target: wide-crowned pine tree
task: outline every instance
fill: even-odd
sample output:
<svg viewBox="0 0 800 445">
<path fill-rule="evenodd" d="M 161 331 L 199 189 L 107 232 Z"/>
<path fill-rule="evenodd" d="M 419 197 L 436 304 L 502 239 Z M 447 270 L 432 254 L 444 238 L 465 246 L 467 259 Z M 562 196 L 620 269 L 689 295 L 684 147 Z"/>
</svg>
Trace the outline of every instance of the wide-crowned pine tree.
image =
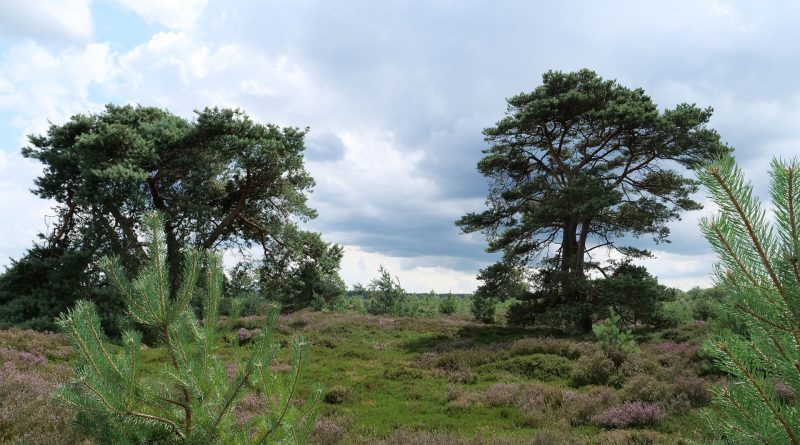
<svg viewBox="0 0 800 445">
<path fill-rule="evenodd" d="M 155 212 L 144 218 L 149 242 L 148 262 L 136 279 L 128 281 L 116 257 L 103 260 L 103 270 L 125 299 L 129 316 L 158 337 L 165 351 L 166 361 L 154 371 L 152 365 L 146 370 L 141 356 L 143 335 L 135 331 L 123 332 L 121 348 L 111 345 L 102 331 L 94 304 L 82 300 L 70 311 L 60 317 L 59 324 L 71 338 L 78 353 L 74 380 L 59 389 L 58 397 L 77 408 L 79 426 L 98 443 L 130 444 L 147 443 L 173 444 L 227 444 L 302 443 L 313 425 L 321 390 L 316 387 L 304 405 L 296 404 L 300 374 L 307 356 L 307 348 L 303 339 L 297 337 L 291 344 L 291 370 L 283 376 L 269 370 L 269 365 L 280 349 L 270 336 L 277 319 L 277 310 L 270 314 L 264 327 L 245 348 L 235 352 L 234 357 L 249 357 L 243 363 L 233 364 L 219 353 L 231 323 L 221 323 L 218 312 L 223 275 L 219 257 L 196 250 L 190 250 L 185 254 L 183 280 L 178 291 L 171 294 L 165 252 L 162 217 Z M 265 412 L 242 425 L 237 424 L 232 413 L 237 403 L 246 392 L 255 392 L 267 401 Z M 190 303 L 195 293 L 203 296 L 201 320 L 196 318 Z M 205 275 L 205 284 L 202 289 L 196 286 L 200 275 Z"/>
<path fill-rule="evenodd" d="M 773 203 L 771 219 L 754 193 L 752 185 L 745 180 L 742 171 L 731 157 L 726 157 L 702 170 L 699 175 L 720 210 L 716 216 L 701 221 L 702 231 L 721 258 L 716 270 L 716 280 L 726 295 L 725 311 L 742 322 L 744 332 L 717 331 L 707 345 L 722 370 L 728 374 L 728 382 L 715 393 L 716 409 L 711 410 L 711 425 L 724 443 L 741 444 L 800 444 L 800 415 L 796 395 L 800 394 L 800 210 L 800 163 L 796 160 L 789 161 L 773 160 L 771 167 L 771 195 Z"/>
</svg>

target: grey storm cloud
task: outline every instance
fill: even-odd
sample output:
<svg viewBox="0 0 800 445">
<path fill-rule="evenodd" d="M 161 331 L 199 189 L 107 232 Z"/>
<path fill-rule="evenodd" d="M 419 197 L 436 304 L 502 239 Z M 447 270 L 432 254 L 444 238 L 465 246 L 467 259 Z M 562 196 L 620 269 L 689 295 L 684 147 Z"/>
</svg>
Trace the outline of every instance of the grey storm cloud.
<svg viewBox="0 0 800 445">
<path fill-rule="evenodd" d="M 312 134 L 306 138 L 306 146 L 305 155 L 307 160 L 322 162 L 334 162 L 342 159 L 345 152 L 345 148 L 340 138 L 331 132 L 326 132 L 319 135 Z"/>
<path fill-rule="evenodd" d="M 399 150 L 426 153 L 415 173 L 431 180 L 437 199 L 484 198 L 488 184 L 474 169 L 485 147 L 481 131 L 503 117 L 506 97 L 537 87 L 544 71 L 590 68 L 629 87 L 643 87 L 662 108 L 686 102 L 717 109 L 712 124 L 746 165 L 754 165 L 799 139 L 793 122 L 786 119 L 796 111 L 800 94 L 795 78 L 797 29 L 788 17 L 797 16 L 797 5 L 754 5 L 743 2 L 674 2 L 658 4 L 629 1 L 607 3 L 501 2 L 301 2 L 290 6 L 273 4 L 268 28 L 251 21 L 240 26 L 214 30 L 241 42 L 287 52 L 344 99 L 335 122 L 375 125 L 393 133 Z M 451 217 L 427 214 L 411 205 L 397 205 L 390 194 L 369 204 L 379 209 L 379 216 L 366 217 L 358 211 L 362 204 L 319 191 L 316 198 L 353 211 L 336 219 L 321 214 L 315 228 L 347 235 L 339 239 L 372 251 L 401 256 L 432 255 L 463 256 L 471 261 L 488 261 L 493 257 L 460 237 Z M 695 226 L 695 216 L 687 215 L 687 220 L 673 224 L 672 243 L 656 245 L 647 237 L 629 240 L 635 245 L 692 255 L 710 252 Z M 264 6 L 242 2 L 235 5 L 242 17 L 254 15 Z M 323 137 L 310 143 L 312 153 L 322 146 Z M 339 145 L 333 140 L 331 151 L 339 154 Z M 757 187 L 764 186 L 763 175 L 759 175 Z"/>
</svg>

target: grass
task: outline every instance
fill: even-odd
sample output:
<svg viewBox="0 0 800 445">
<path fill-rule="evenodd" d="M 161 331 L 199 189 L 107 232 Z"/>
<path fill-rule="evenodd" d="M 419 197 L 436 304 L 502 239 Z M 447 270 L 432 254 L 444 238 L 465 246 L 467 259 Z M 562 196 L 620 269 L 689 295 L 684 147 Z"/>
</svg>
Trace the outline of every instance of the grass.
<svg viewBox="0 0 800 445">
<path fill-rule="evenodd" d="M 499 443 L 552 444 L 673 444 L 709 441 L 699 410 L 707 401 L 707 379 L 697 377 L 703 367 L 696 350 L 703 336 L 682 334 L 680 329 L 639 345 L 642 351 L 629 355 L 618 365 L 597 358 L 603 353 L 593 342 L 543 337 L 537 331 L 479 324 L 460 316 L 408 318 L 302 311 L 282 318 L 278 328 L 279 341 L 301 334 L 311 341 L 311 358 L 303 378 L 303 388 L 310 389 L 312 382 L 321 382 L 328 390 L 312 441 L 322 444 L 370 444 L 374 443 L 465 444 Z M 41 340 L 31 331 L 0 331 L 0 348 L 42 355 L 47 361 L 41 366 L 59 366 L 69 363 L 69 356 L 63 353 L 63 341 Z M 666 417 L 638 420 L 638 424 L 606 429 L 596 418 L 613 416 L 627 402 L 631 408 L 650 403 Z M 142 350 L 146 370 L 161 366 L 166 356 L 160 347 Z M 605 380 L 602 385 L 578 385 L 580 373 L 595 373 Z M 245 317 L 237 328 L 254 329 L 263 321 L 258 317 Z M 243 403 L 239 415 L 259 409 L 259 403 Z M 282 354 L 273 368 L 280 371 L 288 357 Z M 238 341 L 238 332 L 230 332 L 230 342 Z M 27 443 L 46 443 L 26 435 Z M 643 381 L 650 391 L 636 387 Z M 229 349 L 221 352 L 234 361 Z M 693 326 L 685 328 L 702 331 L 702 327 Z"/>
</svg>

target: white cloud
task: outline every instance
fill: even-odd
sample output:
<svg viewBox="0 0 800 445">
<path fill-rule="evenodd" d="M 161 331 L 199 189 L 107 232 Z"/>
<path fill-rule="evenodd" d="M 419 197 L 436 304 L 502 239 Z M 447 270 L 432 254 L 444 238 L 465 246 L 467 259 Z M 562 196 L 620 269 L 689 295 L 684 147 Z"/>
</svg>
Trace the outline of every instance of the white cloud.
<svg viewBox="0 0 800 445">
<path fill-rule="evenodd" d="M 12 47 L 0 57 L 0 109 L 13 113 L 12 124 L 21 129 L 19 142 L 24 143 L 23 135 L 35 132 L 40 132 L 46 129 L 48 120 L 54 122 L 62 121 L 71 115 L 99 108 L 99 105 L 92 102 L 89 92 L 92 85 L 104 85 L 112 80 L 115 70 L 113 60 L 108 44 L 90 44 L 82 48 L 70 48 L 53 51 L 33 42 L 26 42 Z"/>
<path fill-rule="evenodd" d="M 365 251 L 357 246 L 345 245 L 342 263 L 341 276 L 350 287 L 357 282 L 365 285 L 378 276 L 378 268 L 383 265 L 392 275 L 397 277 L 405 290 L 409 292 L 426 292 L 432 290 L 441 293 L 449 292 L 460 293 L 470 293 L 474 291 L 478 284 L 474 273 L 462 272 L 442 266 L 418 266 L 416 258 L 401 258 Z"/>
<path fill-rule="evenodd" d="M 10 258 L 19 258 L 26 248 L 30 247 L 38 232 L 45 230 L 45 216 L 53 204 L 32 196 L 29 189 L 34 177 L 39 174 L 41 169 L 38 163 L 25 159 L 18 153 L 10 153 L 0 150 L 0 207 L 4 216 L 0 221 L 0 230 L 5 235 L 0 238 L 0 266 L 8 264 Z"/>
<path fill-rule="evenodd" d="M 209 0 L 118 0 L 121 5 L 139 15 L 150 23 L 158 23 L 171 29 L 184 30 L 192 28 L 207 6 Z"/>
<path fill-rule="evenodd" d="M 36 0 L 34 1 L 8 1 L 0 2 L 0 34 L 7 38 L 18 39 L 22 38 L 55 42 L 72 41 L 86 42 L 91 38 L 93 31 L 92 18 L 90 8 L 91 0 Z"/>
</svg>

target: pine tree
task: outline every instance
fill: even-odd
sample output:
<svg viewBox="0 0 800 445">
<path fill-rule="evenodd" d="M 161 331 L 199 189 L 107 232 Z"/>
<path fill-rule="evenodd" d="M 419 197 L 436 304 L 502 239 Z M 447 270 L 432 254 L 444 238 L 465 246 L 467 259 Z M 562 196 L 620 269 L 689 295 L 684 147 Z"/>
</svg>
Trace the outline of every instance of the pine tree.
<svg viewBox="0 0 800 445">
<path fill-rule="evenodd" d="M 78 353 L 74 380 L 60 388 L 58 396 L 78 410 L 78 425 L 99 443 L 132 444 L 143 443 L 186 444 L 229 443 L 302 443 L 313 425 L 322 390 L 315 387 L 309 400 L 301 407 L 295 403 L 301 371 L 307 358 L 307 346 L 303 338 L 295 338 L 291 345 L 291 370 L 283 377 L 269 370 L 269 363 L 281 349 L 270 335 L 277 320 L 277 310 L 272 312 L 265 325 L 245 348 L 240 346 L 235 357 L 249 356 L 243 364 L 233 367 L 218 353 L 233 322 L 223 323 L 218 316 L 223 275 L 219 257 L 196 250 L 190 250 L 185 254 L 182 284 L 176 293 L 171 293 L 165 253 L 162 215 L 153 212 L 144 218 L 149 242 L 148 262 L 136 279 L 130 281 L 125 277 L 118 258 L 104 258 L 103 271 L 124 297 L 130 317 L 157 336 L 165 349 L 167 360 L 156 372 L 145 371 L 142 356 L 141 333 L 130 330 L 122 334 L 122 348 L 111 345 L 100 327 L 97 311 L 91 302 L 79 301 L 74 308 L 59 318 L 59 325 L 71 338 Z M 237 424 L 232 413 L 238 401 L 250 390 L 267 399 L 266 411 L 243 425 Z M 202 319 L 196 319 L 190 301 L 195 294 L 203 295 Z M 205 273 L 205 284 L 202 289 L 197 285 L 198 277 Z"/>
<path fill-rule="evenodd" d="M 710 191 L 712 199 L 719 207 L 719 214 L 701 221 L 701 229 L 721 258 L 716 271 L 716 281 L 726 295 L 724 311 L 739 320 L 745 328 L 743 333 L 724 331 L 715 333 L 707 345 L 720 368 L 728 375 L 728 383 L 715 392 L 716 409 L 710 412 L 711 426 L 725 443 L 746 444 L 800 444 L 800 411 L 794 397 L 800 393 L 800 250 L 800 163 L 796 160 L 789 161 L 773 160 L 771 167 L 771 195 L 774 215 L 771 222 L 764 208 L 732 157 L 726 157 L 701 171 L 699 177 Z"/>
</svg>

